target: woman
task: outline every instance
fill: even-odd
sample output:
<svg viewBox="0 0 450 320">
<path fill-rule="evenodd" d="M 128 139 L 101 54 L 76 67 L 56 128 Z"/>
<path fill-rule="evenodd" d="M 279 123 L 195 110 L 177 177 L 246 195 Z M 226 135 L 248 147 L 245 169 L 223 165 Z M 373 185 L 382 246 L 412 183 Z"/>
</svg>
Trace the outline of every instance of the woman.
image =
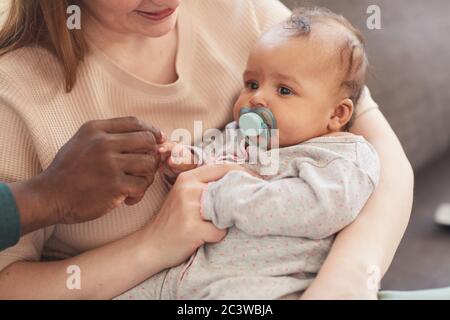
<svg viewBox="0 0 450 320">
<path fill-rule="evenodd" d="M 10 151 L 1 158 L 0 180 L 19 181 L 44 174 L 57 151 L 86 121 L 132 115 L 170 134 L 176 128 L 185 128 L 194 131 L 194 120 L 202 120 L 202 129 L 220 128 L 230 120 L 232 104 L 242 85 L 241 77 L 250 48 L 264 29 L 289 17 L 291 12 L 276 0 L 217 0 L 213 1 L 177 0 L 94 0 L 77 2 L 82 8 L 82 30 L 69 31 L 65 27 L 67 1 L 35 0 L 16 0 L 7 27 L 14 31 L 16 26 L 22 32 L 4 32 L 0 38 L 0 44 L 4 54 L 0 61 L 0 125 L 9 124 L 0 145 L 4 151 L 7 143 Z M 142 196 L 143 181 L 139 190 L 119 193 L 111 213 L 95 221 L 71 226 L 59 225 L 23 237 L 18 245 L 0 254 L 0 298 L 113 298 L 164 269 L 181 263 L 203 243 L 220 241 L 225 234 L 199 218 L 199 196 L 204 184 L 219 178 L 236 166 L 216 166 L 207 169 L 200 168 L 182 175 L 168 195 L 158 175 Z M 317 278 L 303 298 L 376 298 L 376 286 L 368 286 L 369 280 L 384 274 L 390 263 L 408 222 L 412 202 L 413 174 L 396 136 L 367 93 L 359 108 L 360 112 L 352 131 L 365 136 L 376 148 L 381 158 L 382 172 L 380 185 L 356 221 L 338 235 L 333 248 Z M 79 148 L 80 156 L 84 156 L 84 150 L 93 150 L 117 160 L 119 154 L 142 151 L 137 148 L 123 150 L 117 147 L 115 133 L 128 130 L 104 130 L 104 123 L 90 122 L 85 131 L 95 133 L 98 148 Z M 69 265 L 78 265 L 81 271 L 81 290 L 66 290 L 66 271 Z M 137 157 L 135 162 L 121 168 L 128 178 L 147 177 L 154 168 L 136 168 L 143 160 Z M 76 189 L 91 178 L 85 173 L 83 179 L 65 180 L 65 190 Z M 129 204 L 139 203 L 132 207 L 118 206 L 126 197 Z M 42 255 L 60 260 L 39 262 Z M 104 170 L 103 164 L 112 162 L 98 161 L 97 170 Z M 88 195 L 94 206 L 96 193 Z M 117 162 L 113 162 L 107 169 L 118 168 Z M 53 178 L 64 170 L 54 170 Z M 71 192 L 59 192 L 70 198 Z M 149 145 L 147 155 L 152 153 Z"/>
</svg>

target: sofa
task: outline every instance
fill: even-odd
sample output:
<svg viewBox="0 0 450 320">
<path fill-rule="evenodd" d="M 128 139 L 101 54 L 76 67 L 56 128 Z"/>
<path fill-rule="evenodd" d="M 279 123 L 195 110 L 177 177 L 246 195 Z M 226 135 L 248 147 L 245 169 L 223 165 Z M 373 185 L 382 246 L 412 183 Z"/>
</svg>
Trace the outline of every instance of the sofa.
<svg viewBox="0 0 450 320">
<path fill-rule="evenodd" d="M 376 101 L 398 136 L 415 170 L 415 200 L 410 223 L 392 264 L 382 282 L 382 289 L 414 290 L 437 287 L 450 286 L 450 230 L 436 225 L 433 219 L 437 207 L 442 203 L 450 202 L 450 46 L 448 31 L 450 31 L 450 0 L 320 0 L 308 1 L 282 0 L 290 8 L 303 5 L 316 6 L 324 6 L 347 17 L 351 21 L 362 31 L 366 39 L 370 63 L 368 84 Z M 368 17 L 367 10 L 370 5 L 378 5 L 381 11 L 381 30 L 369 30 L 366 23 Z"/>
</svg>

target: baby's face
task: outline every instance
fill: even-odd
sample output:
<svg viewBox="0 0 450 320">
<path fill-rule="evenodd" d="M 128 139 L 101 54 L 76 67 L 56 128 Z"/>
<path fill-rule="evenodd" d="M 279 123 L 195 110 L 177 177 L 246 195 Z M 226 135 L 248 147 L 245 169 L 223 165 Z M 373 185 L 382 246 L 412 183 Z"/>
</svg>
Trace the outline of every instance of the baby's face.
<svg viewBox="0 0 450 320">
<path fill-rule="evenodd" d="M 277 121 L 279 132 L 279 146 L 284 147 L 298 144 L 309 139 L 331 133 L 330 122 L 336 112 L 336 107 L 344 98 L 340 89 L 340 82 L 341 72 L 337 66 L 336 53 L 332 45 L 327 44 L 327 40 L 332 41 L 336 39 L 336 35 L 326 30 L 319 30 L 307 37 L 290 37 L 280 34 L 280 29 L 275 29 L 265 34 L 258 42 L 251 52 L 244 75 L 244 87 L 234 107 L 233 114 L 234 119 L 238 122 L 240 109 L 244 107 L 252 107 L 263 106 L 271 110 Z"/>
</svg>

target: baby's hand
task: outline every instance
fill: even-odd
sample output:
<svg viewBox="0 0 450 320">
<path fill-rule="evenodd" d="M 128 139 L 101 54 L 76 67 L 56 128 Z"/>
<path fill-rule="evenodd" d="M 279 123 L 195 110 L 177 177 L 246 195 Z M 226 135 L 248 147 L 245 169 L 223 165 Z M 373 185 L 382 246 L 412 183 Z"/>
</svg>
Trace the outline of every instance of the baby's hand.
<svg viewBox="0 0 450 320">
<path fill-rule="evenodd" d="M 181 144 L 170 142 L 162 143 L 158 149 L 159 153 L 160 152 L 162 160 L 160 169 L 163 176 L 169 183 L 173 185 L 176 179 L 180 173 L 191 170 L 196 168 L 195 157 L 191 150 L 186 146 Z"/>
</svg>

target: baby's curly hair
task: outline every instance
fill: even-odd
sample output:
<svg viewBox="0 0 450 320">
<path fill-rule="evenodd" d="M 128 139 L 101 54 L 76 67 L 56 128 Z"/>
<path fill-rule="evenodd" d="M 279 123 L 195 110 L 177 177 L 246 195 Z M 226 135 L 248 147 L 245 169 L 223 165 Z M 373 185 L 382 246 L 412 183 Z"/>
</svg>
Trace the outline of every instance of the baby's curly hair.
<svg viewBox="0 0 450 320">
<path fill-rule="evenodd" d="M 335 13 L 326 8 L 320 7 L 306 8 L 308 7 L 302 7 L 294 10 L 292 15 L 289 20 L 285 23 L 284 28 L 293 31 L 295 36 L 301 36 L 310 34 L 314 24 L 322 22 L 331 21 L 337 23 L 345 28 L 350 32 L 347 38 L 339 49 L 342 70 L 344 74 L 341 86 L 347 92 L 355 107 L 362 93 L 366 80 L 366 75 L 368 67 L 368 60 L 365 47 L 365 42 L 362 33 L 356 28 L 343 16 Z M 344 129 L 348 131 L 354 121 L 355 115 L 354 111 L 352 118 Z"/>
</svg>

